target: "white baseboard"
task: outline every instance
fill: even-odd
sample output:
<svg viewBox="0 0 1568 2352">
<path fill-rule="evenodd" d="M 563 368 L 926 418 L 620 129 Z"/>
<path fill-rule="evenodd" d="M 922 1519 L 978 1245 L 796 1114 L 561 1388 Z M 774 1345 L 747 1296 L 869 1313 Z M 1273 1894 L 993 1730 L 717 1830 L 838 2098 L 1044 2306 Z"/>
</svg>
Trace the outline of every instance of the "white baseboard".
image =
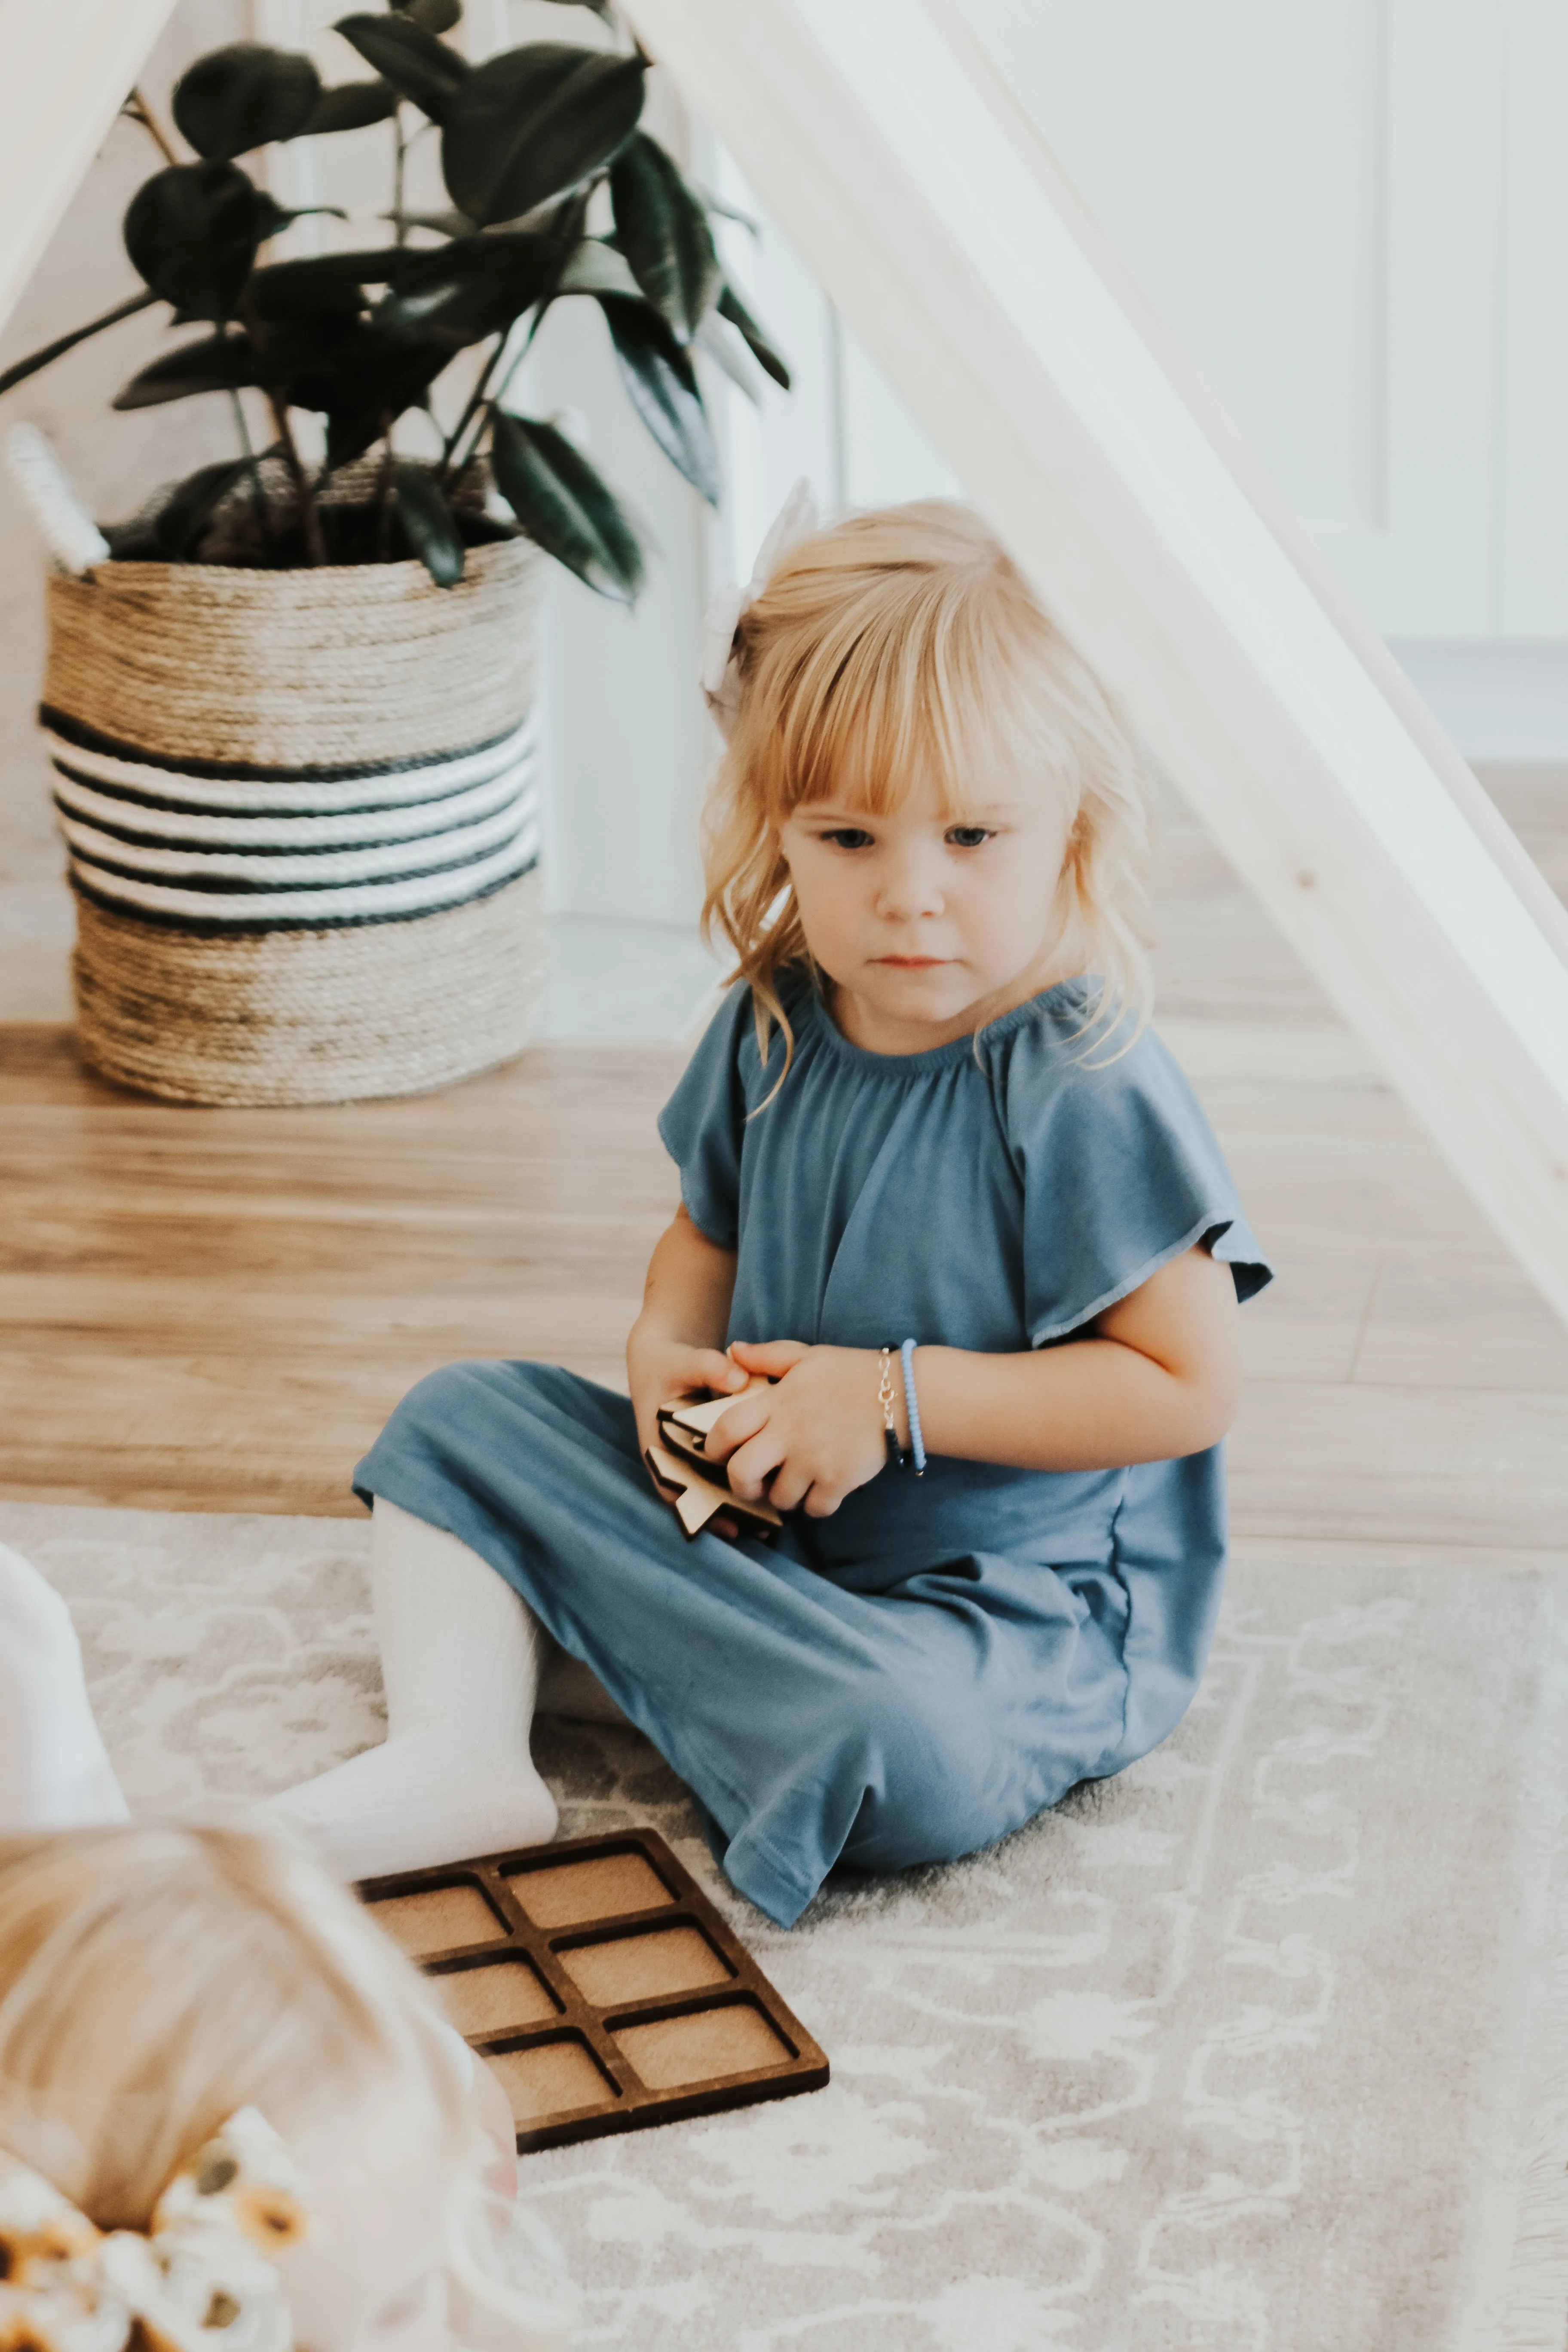
<svg viewBox="0 0 1568 2352">
<path fill-rule="evenodd" d="M 1462 755 L 1472 762 L 1568 762 L 1568 640 L 1391 641 L 1390 648 Z"/>
</svg>

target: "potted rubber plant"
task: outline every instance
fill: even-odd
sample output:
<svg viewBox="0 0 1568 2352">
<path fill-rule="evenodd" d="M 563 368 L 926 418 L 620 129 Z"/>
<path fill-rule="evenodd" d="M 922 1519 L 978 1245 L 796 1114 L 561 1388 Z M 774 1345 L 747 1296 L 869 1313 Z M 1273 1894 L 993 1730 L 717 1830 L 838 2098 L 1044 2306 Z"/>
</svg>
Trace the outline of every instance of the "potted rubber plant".
<svg viewBox="0 0 1568 2352">
<path fill-rule="evenodd" d="M 597 40 L 534 42 L 472 65 L 451 39 L 461 0 L 397 0 L 336 26 L 365 70 L 326 87 L 310 58 L 247 41 L 203 56 L 174 88 L 167 127 L 135 92 L 126 108 L 157 141 L 163 160 L 129 204 L 122 234 L 139 291 L 0 376 L 1 391 L 143 308 L 166 305 L 171 343 L 121 389 L 116 409 L 216 397 L 233 411 L 234 454 L 160 488 L 131 520 L 110 526 L 58 513 L 42 716 L 79 914 L 75 970 L 81 1052 L 95 1067 L 149 1092 L 205 1102 L 322 1101 L 424 1090 L 509 1057 L 526 1041 L 542 962 L 532 739 L 539 591 L 552 558 L 605 596 L 635 599 L 646 561 L 635 520 L 573 438 L 519 403 L 521 364 L 556 304 L 589 301 L 602 316 L 628 398 L 666 457 L 706 499 L 718 497 L 718 467 L 693 356 L 700 347 L 741 377 L 758 366 L 787 387 L 788 370 L 723 273 L 709 202 L 641 124 L 649 60 L 607 12 Z M 274 258 L 273 240 L 297 219 L 263 185 L 255 159 L 273 142 L 353 135 L 384 142 L 388 205 L 363 242 L 299 257 Z M 409 209 L 406 163 L 418 142 L 438 144 L 445 206 Z M 34 448 L 35 506 L 65 497 Z"/>
</svg>

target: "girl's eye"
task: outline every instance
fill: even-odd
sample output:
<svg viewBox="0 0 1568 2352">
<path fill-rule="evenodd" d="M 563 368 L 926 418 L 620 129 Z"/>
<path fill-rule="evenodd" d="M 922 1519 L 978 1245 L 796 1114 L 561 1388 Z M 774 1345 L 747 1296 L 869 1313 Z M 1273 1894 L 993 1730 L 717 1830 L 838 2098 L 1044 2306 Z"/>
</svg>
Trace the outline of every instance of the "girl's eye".
<svg viewBox="0 0 1568 2352">
<path fill-rule="evenodd" d="M 949 829 L 945 838 L 950 845 L 965 849 L 978 847 L 994 835 L 991 828 L 975 825 L 960 825 Z"/>
<path fill-rule="evenodd" d="M 868 831 L 860 828 L 841 827 L 824 833 L 821 837 L 825 841 L 847 850 L 860 849 L 870 844 L 873 838 Z"/>
</svg>

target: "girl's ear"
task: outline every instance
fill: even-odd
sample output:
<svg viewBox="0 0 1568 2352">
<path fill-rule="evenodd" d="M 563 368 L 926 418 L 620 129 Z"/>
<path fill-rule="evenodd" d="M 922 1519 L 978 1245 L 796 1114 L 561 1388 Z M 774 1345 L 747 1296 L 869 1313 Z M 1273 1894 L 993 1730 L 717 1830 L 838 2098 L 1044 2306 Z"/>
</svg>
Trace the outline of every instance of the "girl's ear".
<svg viewBox="0 0 1568 2352">
<path fill-rule="evenodd" d="M 1084 810 L 1080 807 L 1068 834 L 1063 860 L 1061 879 L 1070 882 L 1075 897 L 1081 901 L 1086 877 L 1085 870 L 1091 848 L 1091 830 Z"/>
</svg>

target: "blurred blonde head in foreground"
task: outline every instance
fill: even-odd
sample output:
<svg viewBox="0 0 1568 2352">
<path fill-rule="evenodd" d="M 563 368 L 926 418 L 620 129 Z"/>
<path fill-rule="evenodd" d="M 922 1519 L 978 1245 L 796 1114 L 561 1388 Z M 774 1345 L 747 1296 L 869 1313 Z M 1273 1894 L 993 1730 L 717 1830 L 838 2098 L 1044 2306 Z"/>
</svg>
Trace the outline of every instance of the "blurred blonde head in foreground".
<svg viewBox="0 0 1568 2352">
<path fill-rule="evenodd" d="M 59 2189 L 100 2230 L 145 2231 L 169 2179 L 237 2111 L 255 2106 L 280 2136 L 303 2177 L 312 2228 L 277 2261 L 300 2352 L 356 2352 L 477 2341 L 526 2348 L 562 2342 L 571 2316 L 563 2300 L 521 2293 L 506 2275 L 505 2209 L 483 2179 L 497 2153 L 476 2119 L 464 2058 L 425 1979 L 316 1862 L 283 1841 L 238 1830 L 119 1826 L 0 1839 L 0 2147 Z"/>
</svg>

